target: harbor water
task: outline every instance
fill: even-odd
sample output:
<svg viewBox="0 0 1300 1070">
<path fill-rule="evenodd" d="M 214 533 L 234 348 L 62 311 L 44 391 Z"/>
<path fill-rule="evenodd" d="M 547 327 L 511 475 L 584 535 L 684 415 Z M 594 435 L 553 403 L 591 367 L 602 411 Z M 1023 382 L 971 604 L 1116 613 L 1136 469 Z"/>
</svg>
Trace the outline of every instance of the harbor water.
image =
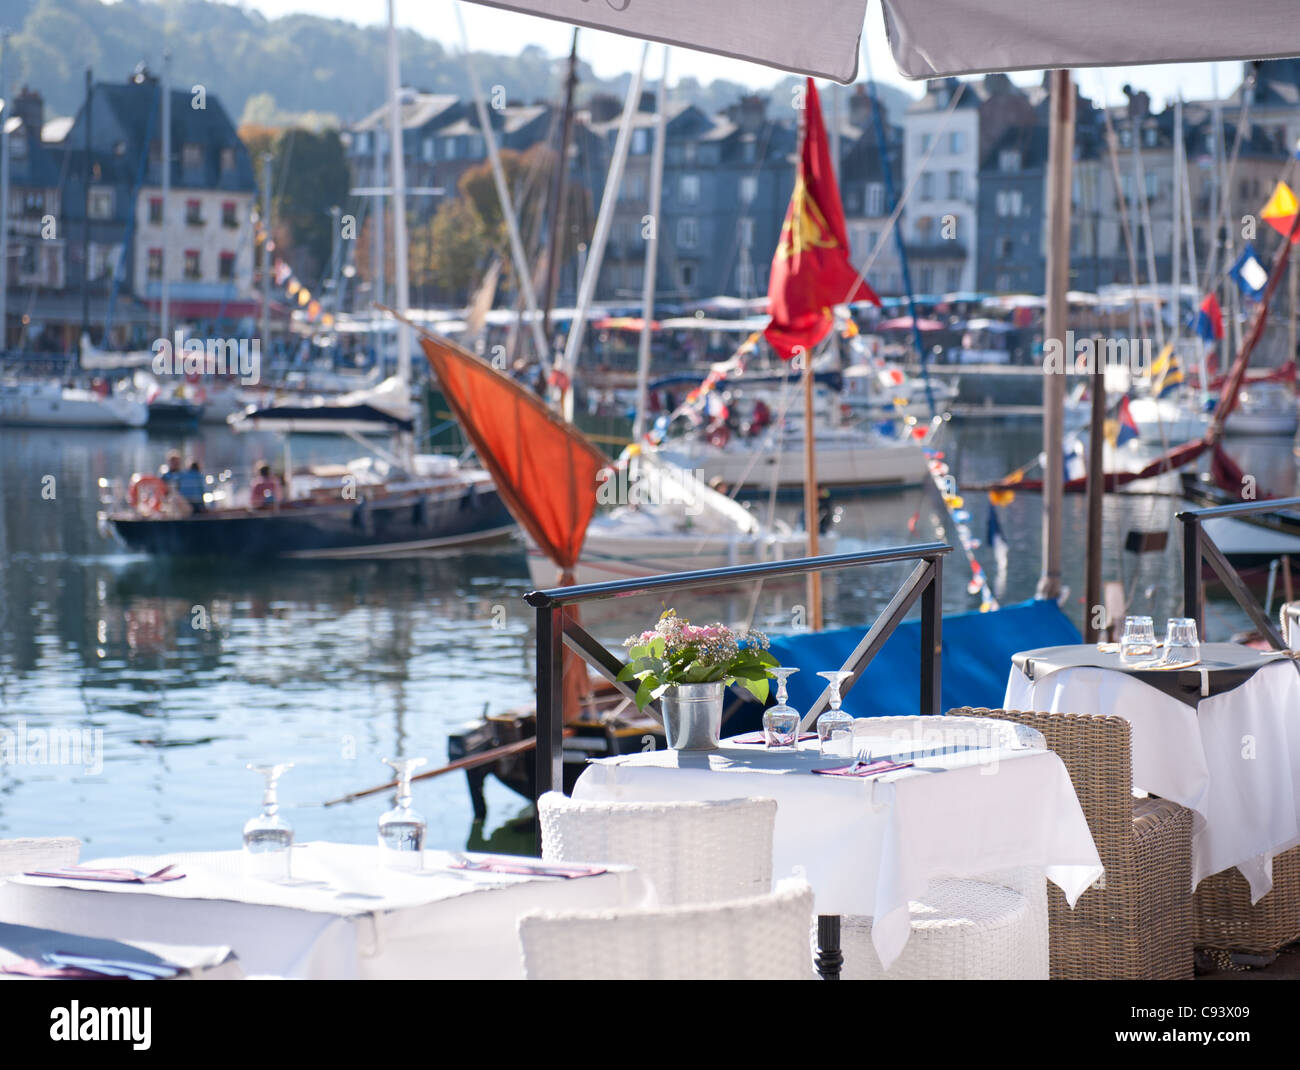
<svg viewBox="0 0 1300 1070">
<path fill-rule="evenodd" d="M 130 554 L 97 529 L 100 481 L 156 469 L 169 448 L 179 447 L 212 475 L 228 468 L 244 478 L 258 458 L 279 456 L 276 440 L 209 429 L 185 441 L 134 432 L 0 429 L 0 723 L 12 745 L 0 755 L 0 837 L 74 835 L 85 841 L 85 856 L 238 848 L 242 824 L 258 810 L 262 782 L 247 763 L 295 762 L 280 782 L 280 804 L 298 839 L 374 843 L 378 816 L 391 804 L 388 792 L 326 808 L 323 801 L 388 780 L 384 758 L 425 755 L 431 767 L 446 762 L 448 733 L 485 712 L 532 704 L 532 622 L 522 597 L 532 587 L 520 541 L 476 551 L 402 560 L 253 564 L 235 557 L 195 563 Z M 1176 537 L 1166 553 L 1122 559 L 1119 549 L 1129 528 L 1174 531 L 1175 480 L 1106 501 L 1105 575 L 1135 589 L 1135 601 L 1160 620 L 1181 608 L 1181 564 Z M 416 783 L 413 804 L 427 818 L 429 847 L 526 847 L 529 841 L 512 826 L 529 805 L 491 777 L 487 782 L 488 821 L 475 825 L 462 773 Z M 956 537 L 932 488 L 843 500 L 835 533 L 839 551 Z M 940 448 L 961 482 L 992 480 L 1025 463 L 1041 448 L 1035 422 L 951 424 Z M 985 545 L 976 550 L 1001 601 L 1032 597 L 1040 566 L 1040 498 L 1022 493 L 999 514 L 1010 549 L 1004 574 Z M 783 632 L 803 626 L 803 588 L 778 587 L 674 606 L 682 613 Z M 827 624 L 866 626 L 887 602 L 905 571 L 891 567 L 840 573 L 826 583 Z M 1232 440 L 1232 453 L 1264 486 L 1281 495 L 1296 486 L 1295 457 L 1288 442 Z M 1084 501 L 1067 499 L 1064 562 L 1068 614 L 1082 624 Z M 665 604 L 644 599 L 594 610 L 587 625 L 612 644 L 653 621 Z M 967 589 L 970 571 L 959 549 L 945 564 L 945 612 L 978 609 Z M 347 440 L 294 438 L 294 464 L 345 459 L 358 452 Z M 1247 623 L 1235 606 L 1215 599 L 1206 614 L 1209 637 L 1226 638 Z M 974 536 L 982 540 L 989 510 L 984 494 L 967 501 Z M 789 521 L 799 518 L 798 505 L 774 506 Z M 35 743 L 61 740 L 63 756 Z"/>
</svg>

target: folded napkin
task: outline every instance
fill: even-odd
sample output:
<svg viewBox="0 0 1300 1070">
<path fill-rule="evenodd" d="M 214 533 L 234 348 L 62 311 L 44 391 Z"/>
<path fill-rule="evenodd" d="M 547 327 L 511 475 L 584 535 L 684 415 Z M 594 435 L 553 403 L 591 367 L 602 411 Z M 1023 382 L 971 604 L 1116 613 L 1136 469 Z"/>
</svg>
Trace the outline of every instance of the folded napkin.
<svg viewBox="0 0 1300 1070">
<path fill-rule="evenodd" d="M 914 763 L 910 761 L 902 762 L 894 762 L 887 760 L 880 760 L 868 763 L 858 763 L 836 768 L 816 768 L 811 771 L 817 774 L 852 777 L 869 777 L 904 768 L 912 767 Z"/>
<path fill-rule="evenodd" d="M 77 865 L 45 871 L 27 871 L 24 876 L 119 883 L 158 883 L 182 879 L 186 874 L 169 872 L 175 867 L 170 865 L 152 873 L 129 869 L 101 869 Z"/>
<path fill-rule="evenodd" d="M 726 742 L 746 744 L 766 744 L 766 739 L 765 733 L 761 731 L 756 731 L 729 738 Z M 818 738 L 815 732 L 803 733 L 798 736 L 799 741 L 813 740 Z"/>
<path fill-rule="evenodd" d="M 91 979 L 95 980 L 118 979 L 121 975 L 113 975 L 84 968 L 46 964 L 32 959 L 22 959 L 8 964 L 0 965 L 0 973 L 18 976 L 46 979 Z"/>
<path fill-rule="evenodd" d="M 481 871 L 505 874 L 569 878 L 568 879 L 604 874 L 608 871 L 604 867 L 539 861 L 534 862 L 523 858 L 487 858 L 480 860 L 472 860 L 452 862 L 449 868 L 474 871 Z"/>
</svg>

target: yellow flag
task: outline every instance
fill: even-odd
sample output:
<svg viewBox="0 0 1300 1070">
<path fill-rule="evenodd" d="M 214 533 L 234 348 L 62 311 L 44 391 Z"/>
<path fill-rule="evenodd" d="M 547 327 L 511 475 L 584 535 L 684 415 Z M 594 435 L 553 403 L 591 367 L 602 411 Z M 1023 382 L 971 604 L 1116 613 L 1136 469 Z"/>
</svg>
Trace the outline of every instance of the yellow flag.
<svg viewBox="0 0 1300 1070">
<path fill-rule="evenodd" d="M 1261 212 L 1261 217 L 1280 233 L 1285 236 L 1289 235 L 1298 211 L 1297 197 L 1286 183 L 1279 181 L 1271 197 Z M 1292 241 L 1300 241 L 1300 234 L 1298 234 Z"/>
</svg>

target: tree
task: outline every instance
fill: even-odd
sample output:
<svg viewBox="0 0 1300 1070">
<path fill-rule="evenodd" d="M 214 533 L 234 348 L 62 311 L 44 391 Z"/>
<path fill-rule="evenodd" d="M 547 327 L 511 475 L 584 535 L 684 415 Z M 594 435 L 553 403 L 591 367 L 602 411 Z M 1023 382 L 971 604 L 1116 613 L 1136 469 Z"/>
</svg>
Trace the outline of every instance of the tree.
<svg viewBox="0 0 1300 1070">
<path fill-rule="evenodd" d="M 447 292 L 458 302 L 467 301 L 469 293 L 477 284 L 493 244 L 489 239 L 487 227 L 469 198 L 458 197 L 441 204 L 427 229 L 428 243 L 415 242 L 413 251 L 422 253 L 417 270 L 426 272 L 433 285 Z"/>
</svg>

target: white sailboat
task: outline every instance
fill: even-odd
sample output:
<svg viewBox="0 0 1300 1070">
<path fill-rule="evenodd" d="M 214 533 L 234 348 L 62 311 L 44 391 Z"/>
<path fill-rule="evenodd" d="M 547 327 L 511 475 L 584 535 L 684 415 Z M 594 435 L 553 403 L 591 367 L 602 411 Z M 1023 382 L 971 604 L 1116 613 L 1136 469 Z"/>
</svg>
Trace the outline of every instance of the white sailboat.
<svg viewBox="0 0 1300 1070">
<path fill-rule="evenodd" d="M 132 395 L 122 395 L 65 385 L 56 380 L 50 381 L 8 380 L 0 383 L 0 425 L 19 426 L 81 428 L 138 428 L 146 425 L 148 418 L 148 408 L 144 401 Z"/>
</svg>

